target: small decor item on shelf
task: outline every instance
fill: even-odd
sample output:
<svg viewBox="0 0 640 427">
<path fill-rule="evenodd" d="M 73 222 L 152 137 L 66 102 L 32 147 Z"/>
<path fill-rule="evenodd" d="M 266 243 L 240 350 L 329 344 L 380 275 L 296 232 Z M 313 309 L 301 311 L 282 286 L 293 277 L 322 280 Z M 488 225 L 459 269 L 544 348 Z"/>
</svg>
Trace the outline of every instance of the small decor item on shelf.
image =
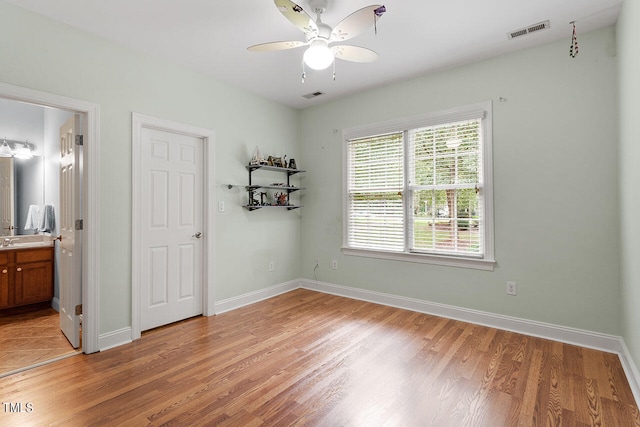
<svg viewBox="0 0 640 427">
<path fill-rule="evenodd" d="M 273 166 L 278 167 L 284 167 L 283 165 L 283 161 L 281 157 L 272 157 L 273 165 Z"/>
<path fill-rule="evenodd" d="M 297 169 L 295 159 L 290 159 L 289 162 L 288 167 L 291 169 Z"/>
<path fill-rule="evenodd" d="M 275 195 L 277 202 L 276 202 L 278 206 L 287 206 L 288 204 L 287 197 L 288 197 L 287 193 L 283 193 L 275 193 Z"/>
<path fill-rule="evenodd" d="M 257 145 L 252 158 L 251 157 L 250 165 L 254 166 L 255 165 L 262 165 L 266 164 L 266 162 L 261 152 L 258 147 Z"/>
<path fill-rule="evenodd" d="M 267 200 L 267 193 L 265 192 L 261 192 L 260 195 L 260 205 L 264 206 L 268 205 Z"/>
</svg>

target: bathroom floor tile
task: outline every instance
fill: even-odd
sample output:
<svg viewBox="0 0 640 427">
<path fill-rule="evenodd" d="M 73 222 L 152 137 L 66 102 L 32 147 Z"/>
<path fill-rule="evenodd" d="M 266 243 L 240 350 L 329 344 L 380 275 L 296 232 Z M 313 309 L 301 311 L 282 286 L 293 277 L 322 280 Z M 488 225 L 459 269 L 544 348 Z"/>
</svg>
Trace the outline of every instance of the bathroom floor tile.
<svg viewBox="0 0 640 427">
<path fill-rule="evenodd" d="M 0 375 L 62 356 L 77 352 L 71 346 L 61 331 L 59 325 L 59 313 L 49 307 L 35 306 L 12 310 L 0 311 Z"/>
</svg>

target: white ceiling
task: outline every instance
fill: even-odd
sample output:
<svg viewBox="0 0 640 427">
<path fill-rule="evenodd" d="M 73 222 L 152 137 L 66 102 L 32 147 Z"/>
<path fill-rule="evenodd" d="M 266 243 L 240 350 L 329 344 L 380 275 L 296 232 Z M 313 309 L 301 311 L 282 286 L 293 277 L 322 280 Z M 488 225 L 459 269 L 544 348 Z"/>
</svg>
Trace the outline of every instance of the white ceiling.
<svg viewBox="0 0 640 427">
<path fill-rule="evenodd" d="M 580 34 L 616 23 L 622 0 L 453 0 L 447 1 L 397 0 L 329 0 L 329 7 L 322 20 L 333 27 L 342 19 L 362 7 L 377 3 L 385 4 L 387 11 L 378 22 L 376 36 L 372 27 L 363 34 L 343 43 L 371 48 L 381 55 L 375 63 L 355 63 L 337 60 L 336 81 L 332 81 L 332 70 L 308 71 L 305 83 L 301 83 L 301 59 L 304 48 L 267 53 L 246 51 L 247 46 L 270 41 L 304 40 L 304 34 L 296 28 L 280 13 L 271 0 L 108 0 L 5 0 L 5 1 L 144 52 L 160 56 L 254 93 L 293 107 L 302 108 L 366 89 L 557 40 L 566 40 L 568 57 L 571 38 L 571 21 L 576 21 L 579 43 Z M 509 40 L 506 33 L 549 19 L 550 29 Z M 301 96 L 316 91 L 325 92 L 322 96 L 309 100 Z M 314 18 L 307 0 L 298 0 L 299 4 Z"/>
</svg>

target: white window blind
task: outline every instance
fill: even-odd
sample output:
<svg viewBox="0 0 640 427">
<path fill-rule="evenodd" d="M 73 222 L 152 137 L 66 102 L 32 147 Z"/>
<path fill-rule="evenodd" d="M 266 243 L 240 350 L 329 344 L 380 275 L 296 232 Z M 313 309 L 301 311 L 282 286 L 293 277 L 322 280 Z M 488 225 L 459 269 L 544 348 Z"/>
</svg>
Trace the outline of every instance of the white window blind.
<svg viewBox="0 0 640 427">
<path fill-rule="evenodd" d="M 493 269 L 493 221 L 491 175 L 491 103 L 484 103 L 470 106 L 351 129 L 345 131 L 345 234 L 344 251 L 351 254 L 488 269 Z"/>
<path fill-rule="evenodd" d="M 410 251 L 455 255 L 482 255 L 483 249 L 482 205 L 481 201 L 482 183 L 482 166 L 481 119 L 477 119 L 413 129 L 408 132 L 410 149 L 408 167 L 409 171 L 408 188 L 411 203 L 409 245 Z"/>
<path fill-rule="evenodd" d="M 347 188 L 348 218 L 349 226 L 347 239 L 349 247 L 396 251 L 403 251 L 405 247 L 404 238 L 404 211 L 402 193 L 404 186 L 404 155 L 402 132 L 384 135 L 348 140 L 348 169 Z"/>
</svg>

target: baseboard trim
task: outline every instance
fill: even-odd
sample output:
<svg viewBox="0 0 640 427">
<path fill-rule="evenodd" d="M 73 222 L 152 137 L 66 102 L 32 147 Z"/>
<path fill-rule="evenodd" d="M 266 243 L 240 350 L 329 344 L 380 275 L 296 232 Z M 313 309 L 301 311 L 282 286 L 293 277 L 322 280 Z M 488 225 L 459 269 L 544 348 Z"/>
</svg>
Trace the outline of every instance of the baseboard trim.
<svg viewBox="0 0 640 427">
<path fill-rule="evenodd" d="M 299 288 L 299 280 L 293 280 L 263 289 L 216 302 L 214 306 L 214 313 L 219 314 L 261 301 Z"/>
<path fill-rule="evenodd" d="M 60 312 L 60 302 L 58 298 L 56 297 L 55 296 L 52 300 L 51 304 L 52 308 L 58 312 Z"/>
<path fill-rule="evenodd" d="M 103 351 L 122 345 L 127 344 L 132 342 L 132 327 L 127 327 L 121 329 L 102 334 L 99 335 L 98 344 L 99 351 Z"/>
</svg>

